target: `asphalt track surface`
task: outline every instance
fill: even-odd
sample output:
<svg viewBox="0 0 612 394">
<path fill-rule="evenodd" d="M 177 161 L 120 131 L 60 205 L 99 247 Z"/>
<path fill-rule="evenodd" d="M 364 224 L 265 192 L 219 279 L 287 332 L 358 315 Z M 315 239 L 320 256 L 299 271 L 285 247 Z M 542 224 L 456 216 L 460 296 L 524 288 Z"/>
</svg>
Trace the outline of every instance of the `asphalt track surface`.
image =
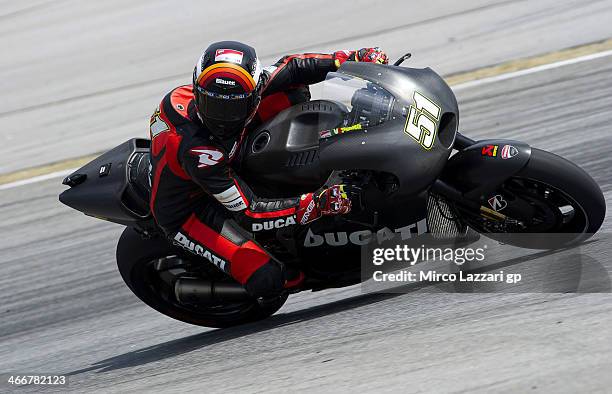
<svg viewBox="0 0 612 394">
<path fill-rule="evenodd" d="M 224 330 L 210 330 L 173 321 L 144 306 L 125 288 L 115 267 L 114 248 L 122 228 L 74 212 L 57 203 L 57 196 L 63 188 L 56 179 L 2 191 L 0 198 L 1 236 L 0 243 L 0 373 L 70 373 L 70 391 L 128 392 L 132 391 L 181 392 L 188 390 L 266 392 L 308 391 L 445 392 L 475 391 L 480 392 L 609 392 L 612 382 L 612 299 L 606 262 L 610 259 L 610 244 L 603 235 L 581 249 L 588 257 L 584 270 L 599 267 L 599 280 L 592 280 L 594 273 L 584 274 L 582 282 L 568 285 L 563 278 L 549 277 L 546 289 L 555 293 L 452 294 L 431 287 L 415 288 L 406 294 L 363 294 L 360 287 L 294 295 L 274 317 L 262 322 Z M 589 172 L 600 184 L 609 204 L 612 199 L 612 114 L 612 62 L 610 57 L 456 91 L 462 112 L 461 129 L 472 138 L 501 137 L 519 139 L 572 160 Z M 545 2 L 535 5 L 530 2 L 508 2 L 497 28 L 522 32 L 515 43 L 491 27 L 490 36 L 508 46 L 476 50 L 478 41 L 469 44 L 471 59 L 440 61 L 443 52 L 432 44 L 429 53 L 446 73 L 532 54 L 569 45 L 558 33 L 571 16 L 585 17 L 581 39 L 604 39 L 605 13 L 611 10 L 610 2 L 595 2 L 570 10 L 577 2 L 559 2 L 557 11 L 537 11 Z M 279 45 L 266 47 L 267 55 L 331 39 L 319 37 L 281 37 Z M 462 14 L 457 22 L 464 30 L 483 28 L 486 10 Z M 173 81 L 164 81 L 144 96 L 128 97 L 141 107 L 153 106 L 152 92 Z M 72 134 L 77 121 L 58 104 L 64 131 Z M 63 80 L 44 86 L 45 95 L 36 98 L 42 101 L 55 89 L 62 92 L 71 82 Z M 389 52 L 398 55 L 407 44 L 389 32 Z M 190 64 L 196 44 L 186 43 L 176 47 Z M 31 115 L 0 115 L 10 126 L 26 120 Z M 115 109 L 117 95 L 90 98 Z M 29 10 L 3 16 L 2 31 L 19 15 L 27 17 Z M 394 14 L 384 15 L 388 27 L 408 22 Z M 495 256 L 510 268 L 518 256 L 511 253 Z M 39 123 L 51 108 L 42 106 L 32 115 Z M 78 141 L 95 143 L 100 129 Z M 121 67 L 110 55 L 101 67 Z M 511 3 L 522 3 L 536 16 L 526 21 L 527 11 Z M 545 42 L 537 47 L 525 37 L 532 35 Z M 26 93 L 15 97 L 15 109 L 26 100 Z M 8 156 L 24 161 L 24 153 L 8 151 Z M 601 231 L 610 233 L 612 225 L 608 217 Z M 170 63 L 154 68 L 162 77 Z M 457 44 L 448 43 L 450 53 L 458 53 Z M 11 70 L 3 56 L 1 72 Z M 25 50 L 14 64 L 28 60 Z M 416 20 L 426 18 L 425 11 L 412 17 Z M 46 6 L 51 19 L 55 6 Z M 338 45 L 357 45 L 346 39 Z M 120 143 L 124 135 L 112 134 Z M 124 37 L 126 47 L 134 43 Z M 110 78 L 99 76 L 111 86 Z M 450 25 L 435 19 L 441 27 Z"/>
<path fill-rule="evenodd" d="M 380 2 L 364 0 L 346 2 L 282 0 L 221 2 L 186 0 L 179 3 L 144 0 L 122 1 L 36 0 L 17 2 L 0 0 L 0 46 L 4 49 L 0 61 L 0 111 L 2 156 L 0 160 L 0 174 L 105 150 L 128 138 L 146 135 L 149 117 L 165 93 L 172 87 L 189 82 L 195 61 L 209 42 L 225 39 L 237 39 L 253 44 L 264 64 L 271 64 L 285 54 L 308 51 L 331 51 L 379 44 L 394 60 L 409 50 L 414 55 L 409 64 L 415 67 L 430 66 L 443 75 L 610 38 L 608 19 L 612 20 L 612 1 L 554 0 L 472 0 L 468 2 L 435 0 L 415 6 L 409 1 Z"/>
</svg>

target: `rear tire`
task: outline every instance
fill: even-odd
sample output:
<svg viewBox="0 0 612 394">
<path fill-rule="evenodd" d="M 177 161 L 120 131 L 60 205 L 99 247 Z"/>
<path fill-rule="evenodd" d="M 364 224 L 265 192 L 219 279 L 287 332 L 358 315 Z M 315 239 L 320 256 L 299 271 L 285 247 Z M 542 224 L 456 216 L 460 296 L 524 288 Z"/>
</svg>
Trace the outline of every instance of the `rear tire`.
<svg viewBox="0 0 612 394">
<path fill-rule="evenodd" d="M 227 305 L 205 306 L 193 307 L 181 304 L 173 298 L 173 291 L 165 291 L 155 284 L 163 283 L 160 272 L 155 270 L 153 266 L 156 260 L 170 256 L 183 256 L 183 251 L 175 247 L 162 238 L 144 239 L 132 228 L 128 227 L 123 232 L 118 243 L 116 255 L 118 268 L 125 283 L 136 296 L 152 308 L 165 315 L 180 321 L 196 325 L 217 328 L 228 327 L 247 323 L 267 318 L 280 309 L 288 297 L 284 296 L 272 302 L 266 302 L 263 307 L 255 299 L 237 303 Z M 205 260 L 200 264 L 209 264 Z M 191 256 L 184 256 L 191 259 Z"/>
</svg>

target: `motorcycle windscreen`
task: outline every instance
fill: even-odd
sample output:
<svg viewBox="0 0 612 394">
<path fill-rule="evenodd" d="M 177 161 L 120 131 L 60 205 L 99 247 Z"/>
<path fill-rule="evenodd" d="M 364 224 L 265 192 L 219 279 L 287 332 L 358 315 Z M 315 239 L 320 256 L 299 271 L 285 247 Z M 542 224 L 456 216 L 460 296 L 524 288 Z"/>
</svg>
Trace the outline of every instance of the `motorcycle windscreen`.
<svg viewBox="0 0 612 394">
<path fill-rule="evenodd" d="M 392 112 L 394 100 L 394 96 L 386 90 L 380 86 L 364 79 L 340 73 L 328 73 L 326 80 L 322 84 L 322 95 L 328 100 L 340 103 L 347 107 L 349 111 L 344 118 L 341 126 L 337 132 L 342 133 L 348 131 L 365 129 L 382 124 L 390 119 Z"/>
</svg>

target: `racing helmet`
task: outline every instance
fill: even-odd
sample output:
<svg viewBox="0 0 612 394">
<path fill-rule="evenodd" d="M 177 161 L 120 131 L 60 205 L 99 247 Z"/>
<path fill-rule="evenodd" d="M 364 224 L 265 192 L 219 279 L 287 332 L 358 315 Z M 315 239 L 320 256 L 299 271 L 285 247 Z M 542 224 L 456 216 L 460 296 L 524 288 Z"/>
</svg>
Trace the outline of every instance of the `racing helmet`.
<svg viewBox="0 0 612 394">
<path fill-rule="evenodd" d="M 263 82 L 261 67 L 254 48 L 245 44 L 234 41 L 222 41 L 210 45 L 200 57 L 194 69 L 193 76 L 193 88 L 196 106 L 199 117 L 214 136 L 223 140 L 237 136 L 254 116 L 260 101 Z"/>
</svg>

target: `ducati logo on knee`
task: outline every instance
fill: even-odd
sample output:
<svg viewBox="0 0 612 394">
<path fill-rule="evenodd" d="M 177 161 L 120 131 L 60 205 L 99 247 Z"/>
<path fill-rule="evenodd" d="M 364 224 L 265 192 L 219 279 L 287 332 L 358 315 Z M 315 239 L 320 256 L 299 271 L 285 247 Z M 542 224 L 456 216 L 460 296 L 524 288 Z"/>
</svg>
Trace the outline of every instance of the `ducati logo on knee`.
<svg viewBox="0 0 612 394">
<path fill-rule="evenodd" d="M 194 254 L 202 257 L 206 259 L 223 271 L 228 273 L 226 261 L 221 258 L 217 256 L 207 249 L 201 245 L 195 242 L 190 239 L 185 235 L 178 231 L 174 238 L 174 244 L 180 246 Z"/>
</svg>

